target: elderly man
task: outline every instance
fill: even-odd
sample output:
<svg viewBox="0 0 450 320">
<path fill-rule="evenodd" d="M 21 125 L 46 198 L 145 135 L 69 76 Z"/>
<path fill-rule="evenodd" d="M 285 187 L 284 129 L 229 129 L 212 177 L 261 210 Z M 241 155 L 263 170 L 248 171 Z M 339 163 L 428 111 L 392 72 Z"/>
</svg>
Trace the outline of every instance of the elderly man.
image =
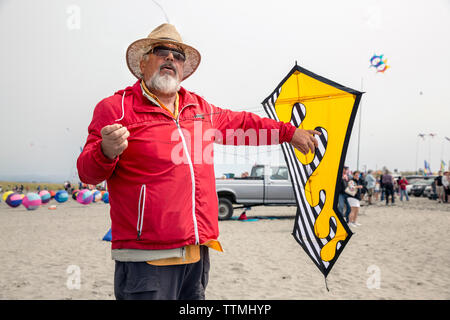
<svg viewBox="0 0 450 320">
<path fill-rule="evenodd" d="M 127 51 L 127 65 L 138 81 L 134 84 L 99 102 L 94 111 L 85 146 L 76 163 L 80 178 L 85 183 L 96 184 L 106 179 L 109 190 L 112 239 L 112 258 L 115 262 L 114 289 L 116 299 L 204 299 L 208 281 L 209 263 L 208 248 L 223 251 L 218 239 L 218 206 L 212 150 L 213 143 L 256 145 L 288 142 L 303 153 L 315 152 L 317 131 L 311 130 L 301 130 L 288 123 L 278 122 L 246 112 L 235 112 L 214 106 L 198 95 L 181 87 L 180 83 L 194 73 L 200 62 L 200 54 L 196 49 L 184 43 L 173 25 L 163 24 L 152 31 L 148 37 L 132 42 Z M 264 134 L 246 135 L 249 130 Z"/>
</svg>

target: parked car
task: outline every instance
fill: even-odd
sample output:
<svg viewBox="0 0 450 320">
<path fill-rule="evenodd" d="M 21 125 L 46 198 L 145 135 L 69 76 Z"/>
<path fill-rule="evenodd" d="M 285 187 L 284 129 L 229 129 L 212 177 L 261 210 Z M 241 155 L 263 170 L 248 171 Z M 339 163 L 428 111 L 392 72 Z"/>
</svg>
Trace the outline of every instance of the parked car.
<svg viewBox="0 0 450 320">
<path fill-rule="evenodd" d="M 296 205 L 296 201 L 287 166 L 281 166 L 255 165 L 252 169 L 250 176 L 241 178 L 223 179 L 216 179 L 216 187 L 219 203 L 219 220 L 226 220 L 232 218 L 234 209 L 233 204 L 242 205 L 238 208 L 241 208 L 264 205 L 277 206 L 292 206 Z"/>
<path fill-rule="evenodd" d="M 432 179 L 422 179 L 413 183 L 411 190 L 411 194 L 417 197 L 418 197 L 422 196 L 426 187 L 429 186 L 431 187 L 431 184 L 435 181 Z"/>
<path fill-rule="evenodd" d="M 436 200 L 438 197 L 436 192 L 435 191 L 432 187 L 432 185 L 429 185 L 425 187 L 423 194 L 424 197 L 426 197 L 431 200 Z"/>
<path fill-rule="evenodd" d="M 432 176 L 414 175 L 410 175 L 405 177 L 407 180 L 409 184 L 406 186 L 406 190 L 409 196 L 410 195 L 412 194 L 412 188 L 413 186 L 416 182 L 426 180 L 430 180 L 434 181 L 434 180 L 436 176 Z"/>
<path fill-rule="evenodd" d="M 408 185 L 406 187 L 406 193 L 407 191 L 408 195 L 411 195 L 411 191 L 414 183 L 420 180 L 422 180 L 422 179 L 418 177 L 414 177 L 410 178 L 406 177 L 407 181 L 408 181 Z"/>
</svg>

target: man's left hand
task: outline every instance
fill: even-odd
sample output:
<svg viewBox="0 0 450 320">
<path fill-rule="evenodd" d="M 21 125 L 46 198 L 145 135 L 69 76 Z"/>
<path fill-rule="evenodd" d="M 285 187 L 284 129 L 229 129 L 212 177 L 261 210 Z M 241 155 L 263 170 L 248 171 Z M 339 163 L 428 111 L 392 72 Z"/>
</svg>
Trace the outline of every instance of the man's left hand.
<svg viewBox="0 0 450 320">
<path fill-rule="evenodd" d="M 315 130 L 296 129 L 296 130 L 290 142 L 291 145 L 293 146 L 302 153 L 306 155 L 310 150 L 313 154 L 315 153 L 315 149 L 318 145 L 318 141 L 317 140 L 313 135 L 320 135 L 321 133 Z"/>
</svg>

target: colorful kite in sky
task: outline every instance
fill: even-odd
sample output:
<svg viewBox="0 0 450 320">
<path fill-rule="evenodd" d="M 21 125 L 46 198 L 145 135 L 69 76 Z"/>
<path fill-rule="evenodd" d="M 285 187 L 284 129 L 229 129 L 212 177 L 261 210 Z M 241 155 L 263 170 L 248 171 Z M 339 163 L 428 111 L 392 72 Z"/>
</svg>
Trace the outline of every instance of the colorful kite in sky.
<svg viewBox="0 0 450 320">
<path fill-rule="evenodd" d="M 371 58 L 370 61 L 370 67 L 374 67 L 377 71 L 378 74 L 378 72 L 382 72 L 384 73 L 390 66 L 387 65 L 387 59 L 383 59 L 383 54 L 378 56 L 374 54 Z"/>
<path fill-rule="evenodd" d="M 339 195 L 337 187 L 341 177 L 352 128 L 362 93 L 345 87 L 296 65 L 277 87 L 271 95 L 264 100 L 262 104 L 270 118 L 281 121 L 290 122 L 296 127 L 308 130 L 313 129 L 323 133 L 317 137 L 319 145 L 314 154 L 310 153 L 304 155 L 288 144 L 282 144 L 282 148 L 291 177 L 297 204 L 297 211 L 293 233 L 294 237 L 326 278 L 350 238 L 352 233 L 337 208 Z"/>
</svg>

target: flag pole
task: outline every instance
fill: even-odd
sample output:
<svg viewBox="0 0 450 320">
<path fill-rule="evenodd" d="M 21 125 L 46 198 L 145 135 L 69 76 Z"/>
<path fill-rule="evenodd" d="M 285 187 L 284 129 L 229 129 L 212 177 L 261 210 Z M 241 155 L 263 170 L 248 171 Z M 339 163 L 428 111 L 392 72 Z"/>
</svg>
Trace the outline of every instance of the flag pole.
<svg viewBox="0 0 450 320">
<path fill-rule="evenodd" d="M 440 168 L 443 161 L 444 161 L 444 157 L 445 141 L 445 137 L 442 141 L 441 148 L 441 159 Z M 444 168 L 445 170 L 445 166 L 444 164 Z"/>
<path fill-rule="evenodd" d="M 359 162 L 360 144 L 360 138 L 361 126 L 362 108 L 362 101 L 360 101 L 359 108 L 359 123 L 358 136 L 358 140 L 357 157 L 357 169 L 359 172 Z M 363 77 L 361 77 L 361 93 L 363 90 Z"/>
<path fill-rule="evenodd" d="M 431 138 L 429 141 L 429 160 L 428 158 L 429 162 L 428 160 L 429 166 L 431 166 Z"/>
<path fill-rule="evenodd" d="M 418 157 L 419 141 L 420 137 L 418 134 L 417 138 L 416 149 L 416 160 L 415 173 L 418 174 Z"/>
</svg>

